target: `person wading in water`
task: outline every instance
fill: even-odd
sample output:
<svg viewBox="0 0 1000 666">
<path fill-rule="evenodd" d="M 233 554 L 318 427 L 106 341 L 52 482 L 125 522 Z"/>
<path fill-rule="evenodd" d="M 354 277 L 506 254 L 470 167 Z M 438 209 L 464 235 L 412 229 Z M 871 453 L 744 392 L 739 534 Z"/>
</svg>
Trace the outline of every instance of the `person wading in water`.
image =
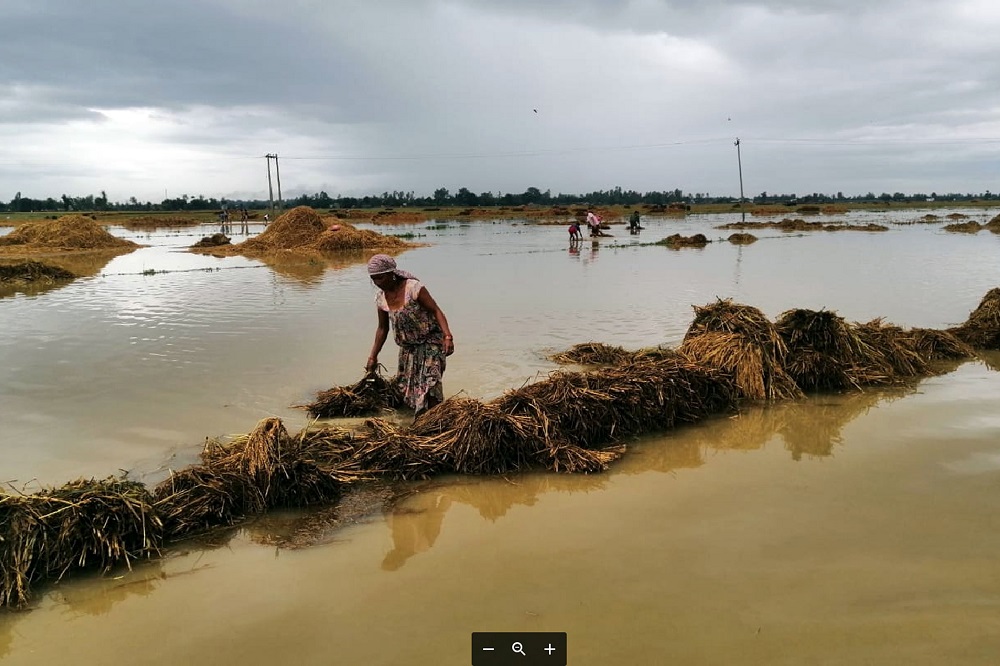
<svg viewBox="0 0 1000 666">
<path fill-rule="evenodd" d="M 374 342 L 365 367 L 366 372 L 373 372 L 378 365 L 378 358 L 391 326 L 395 335 L 394 339 L 399 348 L 398 371 L 395 379 L 403 395 L 405 404 L 419 414 L 443 401 L 442 377 L 446 367 L 446 357 L 455 352 L 454 340 L 446 317 L 424 285 L 411 274 L 397 268 L 394 258 L 380 253 L 368 261 L 368 272 L 373 282 L 380 290 L 375 299 L 378 319 Z"/>
</svg>

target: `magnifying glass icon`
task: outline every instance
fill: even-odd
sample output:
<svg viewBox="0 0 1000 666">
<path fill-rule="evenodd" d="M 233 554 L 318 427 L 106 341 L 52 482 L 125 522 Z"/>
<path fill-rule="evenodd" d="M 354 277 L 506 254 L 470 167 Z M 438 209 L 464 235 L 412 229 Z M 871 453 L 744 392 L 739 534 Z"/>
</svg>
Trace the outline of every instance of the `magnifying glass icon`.
<svg viewBox="0 0 1000 666">
<path fill-rule="evenodd" d="M 512 645 L 512 650 L 514 653 L 518 653 L 523 656 L 527 656 L 523 649 L 523 646 L 521 642 L 514 642 Z"/>
</svg>

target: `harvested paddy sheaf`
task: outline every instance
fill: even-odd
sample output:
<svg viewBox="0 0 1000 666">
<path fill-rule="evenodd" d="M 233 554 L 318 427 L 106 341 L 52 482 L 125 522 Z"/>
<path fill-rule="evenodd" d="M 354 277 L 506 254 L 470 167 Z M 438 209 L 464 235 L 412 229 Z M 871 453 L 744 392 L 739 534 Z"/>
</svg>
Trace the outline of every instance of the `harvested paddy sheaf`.
<svg viewBox="0 0 1000 666">
<path fill-rule="evenodd" d="M 239 244 L 228 246 L 196 250 L 219 256 L 241 255 L 262 260 L 285 258 L 289 255 L 316 256 L 337 252 L 363 250 L 378 250 L 389 251 L 406 249 L 415 246 L 396 237 L 383 235 L 367 230 L 360 230 L 347 223 L 327 224 L 311 207 L 300 206 L 288 211 L 270 224 L 264 232 Z"/>
<path fill-rule="evenodd" d="M 752 234 L 744 233 L 734 233 L 729 236 L 727 240 L 732 244 L 741 245 L 748 245 L 755 242 L 759 239 Z"/>
<path fill-rule="evenodd" d="M 1000 288 L 992 288 L 983 298 L 978 306 L 961 326 L 949 330 L 955 337 L 977 349 L 1000 350 Z"/>
<path fill-rule="evenodd" d="M 200 219 L 193 217 L 166 215 L 160 216 L 150 215 L 130 218 L 120 222 L 121 226 L 133 230 L 148 230 L 163 227 L 183 227 L 200 225 L 205 223 L 205 219 Z"/>
<path fill-rule="evenodd" d="M 672 249 L 677 249 L 689 247 L 698 248 L 702 248 L 710 242 L 705 235 L 699 233 L 688 237 L 683 236 L 680 234 L 674 234 L 663 239 L 657 242 L 656 245 L 664 245 Z"/>
<path fill-rule="evenodd" d="M 938 360 L 965 359 L 973 358 L 975 354 L 974 349 L 949 331 L 923 328 L 915 328 L 910 331 L 913 336 L 916 351 L 925 359 L 929 361 Z"/>
<path fill-rule="evenodd" d="M 54 220 L 37 220 L 24 223 L 5 236 L 0 237 L 0 254 L 13 255 L 27 255 L 59 252 L 86 251 L 98 250 L 127 252 L 139 247 L 136 243 L 115 237 L 90 218 L 80 215 L 67 215 Z"/>
<path fill-rule="evenodd" d="M 304 406 L 311 416 L 322 418 L 369 416 L 385 410 L 401 407 L 404 403 L 402 394 L 396 382 L 386 380 L 377 371 L 367 374 L 353 386 L 335 387 L 319 392 L 313 402 Z"/>
<path fill-rule="evenodd" d="M 755 400 L 771 400 L 801 397 L 802 393 L 783 367 L 788 350 L 775 325 L 756 307 L 733 303 L 730 299 L 719 299 L 714 303 L 701 307 L 694 306 L 695 316 L 678 351 L 693 362 L 702 363 L 732 375 L 743 396 Z"/>
<path fill-rule="evenodd" d="M 860 378 L 858 368 L 870 367 L 877 355 L 845 320 L 834 312 L 823 310 L 794 309 L 782 313 L 776 321 L 776 328 L 789 349 L 784 368 L 799 387 L 806 391 L 857 388 L 866 383 L 881 383 L 881 381 L 868 382 L 863 379 L 881 380 L 882 376 L 869 373 Z"/>
<path fill-rule="evenodd" d="M 996 233 L 1000 233 L 1000 215 L 997 215 L 984 225 L 984 228 L 991 231 Z"/>
<path fill-rule="evenodd" d="M 104 480 L 78 480 L 57 488 L 45 489 L 32 495 L 0 494 L 0 606 L 21 607 L 30 599 L 32 585 L 42 580 L 58 580 L 72 569 L 92 568 L 105 572 L 117 565 L 129 564 L 130 560 L 157 555 L 162 544 L 162 523 L 151 505 L 152 498 L 142 483 L 111 478 Z"/>
<path fill-rule="evenodd" d="M 919 352 L 914 335 L 911 331 L 904 331 L 901 327 L 886 323 L 879 317 L 868 322 L 854 326 L 860 339 L 881 357 L 884 364 L 888 366 L 891 378 L 909 377 L 926 374 L 928 370 L 927 360 Z"/>
<path fill-rule="evenodd" d="M 871 223 L 864 225 L 838 224 L 824 224 L 820 222 L 809 222 L 799 218 L 792 219 L 786 218 L 776 222 L 735 222 L 717 226 L 716 229 L 732 229 L 736 230 L 755 229 L 775 229 L 786 232 L 799 231 L 866 231 L 871 232 L 888 231 L 887 226 Z"/>
</svg>

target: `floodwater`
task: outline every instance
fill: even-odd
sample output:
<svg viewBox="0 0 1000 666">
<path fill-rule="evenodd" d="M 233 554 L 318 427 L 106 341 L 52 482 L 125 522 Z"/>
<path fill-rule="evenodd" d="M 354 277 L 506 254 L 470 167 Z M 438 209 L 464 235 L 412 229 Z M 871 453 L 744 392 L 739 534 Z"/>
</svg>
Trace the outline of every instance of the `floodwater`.
<svg viewBox="0 0 1000 666">
<path fill-rule="evenodd" d="M 445 478 L 413 485 L 393 507 L 296 549 L 274 545 L 297 527 L 322 524 L 322 511 L 270 516 L 215 539 L 174 546 L 164 558 L 104 577 L 77 576 L 41 591 L 29 612 L 0 614 L 0 662 L 16 664 L 82 663 L 343 664 L 469 664 L 472 631 L 567 631 L 570 664 L 722 663 L 765 664 L 995 663 L 1000 657 L 1000 536 L 995 517 L 1000 506 L 1000 354 L 988 354 L 912 386 L 753 408 L 633 442 L 626 456 L 603 476 L 528 474 L 497 478 Z M 91 276 L 41 293 L 0 297 L 0 415 L 5 430 L 2 478 L 18 487 L 126 471 L 150 484 L 195 459 L 205 438 L 249 431 L 260 418 L 279 415 L 294 432 L 308 421 L 293 405 L 310 400 L 316 390 L 358 380 L 375 330 L 374 292 L 361 263 L 267 267 L 245 259 L 195 256 L 179 251 L 215 228 L 112 233 L 150 246 L 110 261 Z M 989 289 L 1000 285 L 1000 234 L 945 234 L 940 225 L 894 225 L 885 233 L 752 231 L 762 240 L 744 248 L 720 241 L 700 250 L 642 246 L 672 233 L 729 236 L 712 226 L 738 218 L 734 215 L 646 221 L 639 238 L 613 226 L 614 238 L 569 250 L 564 227 L 482 222 L 379 229 L 391 233 L 417 232 L 428 246 L 403 253 L 398 262 L 423 280 L 450 319 L 457 345 L 445 378 L 445 391 L 489 399 L 555 368 L 545 355 L 591 339 L 631 348 L 678 344 L 692 317 L 691 307 L 729 296 L 774 316 L 791 307 L 827 308 L 858 322 L 880 316 L 901 326 L 945 327 L 962 322 Z M 914 221 L 927 210 L 816 218 L 857 222 Z M 389 342 L 380 360 L 392 367 L 396 351 Z M 998 211 L 981 211 L 972 218 L 984 222 Z"/>
</svg>

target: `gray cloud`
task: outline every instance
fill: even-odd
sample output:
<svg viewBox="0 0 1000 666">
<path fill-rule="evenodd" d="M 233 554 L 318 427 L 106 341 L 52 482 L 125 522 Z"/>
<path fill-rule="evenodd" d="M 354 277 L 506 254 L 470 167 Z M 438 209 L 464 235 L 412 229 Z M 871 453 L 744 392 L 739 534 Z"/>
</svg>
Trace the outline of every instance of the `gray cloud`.
<svg viewBox="0 0 1000 666">
<path fill-rule="evenodd" d="M 994 144 L 973 141 L 1000 137 L 1000 46 L 991 38 L 1000 23 L 999 9 L 939 1 L 871 3 L 776 0 L 733 2 L 458 0 L 395 0 L 367 3 L 290 0 L 277 8 L 264 0 L 184 0 L 155 4 L 133 1 L 8 0 L 0 8 L 0 134 L 14 163 L 99 167 L 94 183 L 119 179 L 114 189 L 181 190 L 260 195 L 262 167 L 251 160 L 265 152 L 280 152 L 289 190 L 359 193 L 397 189 L 427 192 L 436 187 L 520 191 L 529 186 L 572 192 L 611 186 L 735 193 L 732 139 L 741 136 L 749 181 L 757 191 L 982 190 L 993 178 L 982 166 Z M 30 184 L 64 191 L 58 169 Z M 115 169 L 95 146 L 101 143 L 128 169 Z M 118 115 L 122 109 L 148 109 L 148 115 Z M 26 188 L 14 175 L 6 187 Z"/>
</svg>

